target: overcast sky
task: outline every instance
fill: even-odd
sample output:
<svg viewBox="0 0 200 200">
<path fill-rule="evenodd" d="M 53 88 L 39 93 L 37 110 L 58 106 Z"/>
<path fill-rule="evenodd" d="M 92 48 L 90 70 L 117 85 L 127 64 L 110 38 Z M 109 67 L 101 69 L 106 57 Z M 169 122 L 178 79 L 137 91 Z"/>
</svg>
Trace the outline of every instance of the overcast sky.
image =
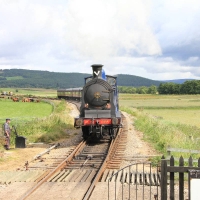
<svg viewBox="0 0 200 200">
<path fill-rule="evenodd" d="M 70 72 L 91 73 L 91 64 L 103 64 L 106 73 L 111 75 L 118 74 L 128 74 L 135 75 L 155 80 L 162 80 L 191 78 L 200 79 L 200 1 L 198 0 L 82 0 L 0 0 L 0 69 L 8 69 L 15 68 L 37 70 L 46 70 L 56 72 Z"/>
</svg>

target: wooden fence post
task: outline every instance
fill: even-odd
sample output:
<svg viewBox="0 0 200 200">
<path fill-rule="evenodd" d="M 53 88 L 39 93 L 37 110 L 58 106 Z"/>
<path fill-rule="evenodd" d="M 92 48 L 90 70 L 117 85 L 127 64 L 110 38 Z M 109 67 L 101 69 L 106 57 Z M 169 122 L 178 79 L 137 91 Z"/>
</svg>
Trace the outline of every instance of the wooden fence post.
<svg viewBox="0 0 200 200">
<path fill-rule="evenodd" d="M 174 200 L 174 172 L 170 172 L 170 200 Z M 174 158 L 175 157 L 171 156 L 170 161 L 170 166 L 174 166 Z"/>
<path fill-rule="evenodd" d="M 191 156 L 190 156 L 188 160 L 188 166 L 191 167 L 193 166 L 193 160 Z"/>
<path fill-rule="evenodd" d="M 167 154 L 170 158 L 171 154 L 170 145 L 168 145 L 167 150 Z"/>
<path fill-rule="evenodd" d="M 167 159 L 166 161 L 164 156 L 162 156 L 161 161 L 161 200 L 167 200 Z"/>
<path fill-rule="evenodd" d="M 184 173 L 180 172 L 179 173 L 179 200 L 183 200 L 184 198 Z M 183 167 L 184 169 L 184 160 L 182 156 L 181 156 L 179 160 L 179 164 L 180 168 Z"/>
<path fill-rule="evenodd" d="M 193 166 L 193 160 L 191 156 L 190 156 L 188 160 L 188 166 L 191 167 Z M 188 197 L 190 200 L 190 186 L 189 173 L 188 174 L 188 187 L 189 185 L 188 190 Z"/>
<path fill-rule="evenodd" d="M 198 160 L 198 167 L 193 167 L 193 163 L 194 161 L 192 157 L 190 156 L 188 160 L 188 166 L 184 166 L 184 160 L 182 156 L 179 159 L 179 166 L 174 166 L 175 159 L 172 155 L 169 160 L 170 166 L 167 165 L 167 161 L 164 156 L 162 156 L 161 161 L 161 180 L 160 184 L 161 188 L 161 200 L 167 200 L 168 193 L 167 188 L 167 172 L 171 173 L 170 174 L 170 188 L 170 192 L 169 196 L 170 200 L 174 200 L 175 198 L 175 194 L 174 185 L 175 173 L 179 172 L 179 200 L 183 200 L 184 198 L 184 173 L 188 173 L 188 170 L 193 169 L 198 169 L 199 171 L 200 165 L 200 157 Z M 190 191 L 188 191 L 188 197 L 190 197 Z M 189 185 L 190 183 L 190 182 L 188 183 Z M 190 184 L 189 186 L 190 189 Z"/>
</svg>

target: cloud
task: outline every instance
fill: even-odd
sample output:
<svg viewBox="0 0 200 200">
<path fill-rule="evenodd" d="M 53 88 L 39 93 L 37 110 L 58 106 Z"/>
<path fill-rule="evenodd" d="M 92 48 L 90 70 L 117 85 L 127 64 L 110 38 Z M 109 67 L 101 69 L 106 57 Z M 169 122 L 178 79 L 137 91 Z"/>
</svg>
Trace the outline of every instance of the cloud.
<svg viewBox="0 0 200 200">
<path fill-rule="evenodd" d="M 156 0 L 154 0 L 154 4 L 153 11 L 151 17 L 152 26 L 162 48 L 163 56 L 170 56 L 181 61 L 182 59 L 186 60 L 190 57 L 199 55 L 200 51 L 199 45 L 200 43 L 200 28 L 197 24 L 197 21 L 200 17 L 200 2 L 197 0 L 183 0 L 185 1 L 177 0 L 169 0 L 161 1 L 158 5 Z"/>
<path fill-rule="evenodd" d="M 62 37 L 63 31 L 63 22 L 61 17 L 59 14 L 59 8 L 55 11 L 53 7 L 50 7 L 34 3 L 29 3 L 26 1 L 15 1 L 17 2 L 9 1 L 13 3 L 7 3 L 1 4 L 0 11 L 1 15 L 1 19 L 0 24 L 1 24 L 0 33 L 0 45 L 8 48 L 12 51 L 14 49 L 20 50 L 20 54 L 23 55 L 31 51 L 35 52 L 39 49 L 45 48 L 47 44 L 55 45 L 55 41 L 60 44 L 59 38 Z M 18 52 L 16 50 L 16 55 Z"/>
<path fill-rule="evenodd" d="M 172 45 L 166 48 L 165 48 L 163 52 L 164 56 L 172 56 L 174 59 L 182 61 L 180 60 L 183 60 L 184 62 L 188 61 L 192 61 L 191 64 L 192 65 L 199 65 L 199 59 L 192 60 L 188 58 L 195 57 L 199 57 L 200 53 L 200 40 L 198 39 L 196 39 L 187 44 L 180 44 L 175 46 Z M 198 64 L 195 62 L 193 61 L 198 61 Z"/>
<path fill-rule="evenodd" d="M 157 80 L 177 78 L 198 78 L 200 75 L 198 68 L 200 65 L 200 61 L 199 57 L 200 53 L 200 28 L 197 24 L 200 17 L 200 2 L 197 0 L 165 0 L 161 1 L 155 0 L 87 0 L 83 1 L 79 0 L 60 0 L 56 1 L 52 0 L 0 0 L 0 68 L 18 68 L 48 70 L 50 71 L 91 73 L 90 65 L 96 63 L 104 64 L 107 74 L 131 74 Z"/>
<path fill-rule="evenodd" d="M 142 1 L 138 0 L 134 1 L 129 0 L 125 1 L 120 0 L 116 1 L 110 0 L 104 0 L 100 1 L 96 0 L 88 0 L 84 1 L 78 0 L 68 0 L 68 7 L 66 13 L 66 26 L 67 30 L 66 39 L 72 47 L 82 55 L 95 59 L 101 59 L 124 55 L 131 56 L 134 54 L 141 55 L 161 55 L 161 49 L 157 40 L 148 24 L 148 19 L 149 7 L 145 4 L 149 1 Z"/>
</svg>

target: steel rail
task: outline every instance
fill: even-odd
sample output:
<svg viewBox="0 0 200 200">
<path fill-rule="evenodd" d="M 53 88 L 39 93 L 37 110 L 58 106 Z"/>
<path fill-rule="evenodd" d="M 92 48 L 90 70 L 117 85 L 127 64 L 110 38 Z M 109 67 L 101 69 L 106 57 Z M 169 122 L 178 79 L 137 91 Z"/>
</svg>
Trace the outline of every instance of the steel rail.
<svg viewBox="0 0 200 200">
<path fill-rule="evenodd" d="M 28 197 L 36 190 L 45 182 L 51 177 L 58 171 L 63 168 L 66 164 L 67 163 L 71 161 L 76 153 L 79 149 L 86 145 L 86 141 L 81 141 L 83 142 L 80 142 L 70 155 L 64 160 L 55 168 L 43 179 L 37 183 L 34 187 L 28 190 L 23 196 L 18 199 L 20 200 L 24 200 Z"/>
<path fill-rule="evenodd" d="M 100 179 L 103 173 L 104 172 L 108 162 L 110 159 L 110 154 L 115 146 L 117 140 L 122 131 L 122 129 L 120 129 L 119 132 L 114 140 L 112 140 L 110 146 L 106 157 L 102 165 L 101 166 L 101 167 L 95 177 L 92 183 L 86 193 L 83 199 L 84 200 L 88 200 L 90 197 L 96 185 Z"/>
</svg>

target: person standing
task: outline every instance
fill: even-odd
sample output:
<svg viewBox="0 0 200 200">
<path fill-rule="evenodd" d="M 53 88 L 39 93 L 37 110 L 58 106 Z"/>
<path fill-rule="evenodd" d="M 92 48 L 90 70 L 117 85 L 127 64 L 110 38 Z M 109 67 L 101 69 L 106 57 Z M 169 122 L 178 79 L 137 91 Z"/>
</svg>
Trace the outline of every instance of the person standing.
<svg viewBox="0 0 200 200">
<path fill-rule="evenodd" d="M 4 145 L 6 150 L 9 150 L 10 146 L 10 138 L 11 130 L 9 125 L 10 123 L 10 119 L 6 119 L 6 121 L 4 125 L 4 131 L 5 141 L 5 145 Z"/>
</svg>

